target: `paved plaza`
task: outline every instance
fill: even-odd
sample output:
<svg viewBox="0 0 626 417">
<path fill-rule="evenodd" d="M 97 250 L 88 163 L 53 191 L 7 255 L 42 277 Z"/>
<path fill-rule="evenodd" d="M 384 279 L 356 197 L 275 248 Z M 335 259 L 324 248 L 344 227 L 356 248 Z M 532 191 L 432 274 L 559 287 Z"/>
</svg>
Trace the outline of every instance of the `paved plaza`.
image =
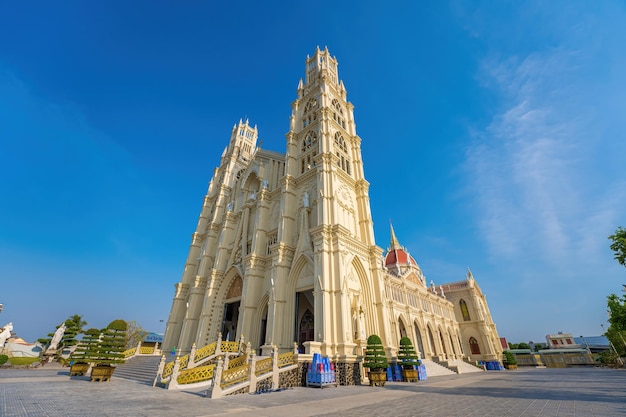
<svg viewBox="0 0 626 417">
<path fill-rule="evenodd" d="M 276 392 L 253 395 L 246 394 L 215 400 L 208 399 L 198 392 L 170 391 L 115 377 L 111 382 L 91 383 L 84 377 L 69 377 L 67 368 L 29 370 L 0 369 L 0 417 L 68 417 L 137 416 L 155 417 L 168 416 L 344 416 L 486 416 L 626 416 L 626 371 L 600 368 L 580 369 L 522 369 L 515 371 L 493 371 L 454 376 L 436 377 L 416 383 L 388 383 L 386 388 L 373 388 L 366 386 L 327 388 L 295 388 Z"/>
</svg>

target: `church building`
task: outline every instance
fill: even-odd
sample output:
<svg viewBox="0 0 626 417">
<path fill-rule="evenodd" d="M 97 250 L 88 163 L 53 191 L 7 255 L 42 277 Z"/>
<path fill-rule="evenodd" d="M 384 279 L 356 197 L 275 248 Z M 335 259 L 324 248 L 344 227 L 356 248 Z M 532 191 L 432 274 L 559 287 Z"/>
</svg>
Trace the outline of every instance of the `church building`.
<svg viewBox="0 0 626 417">
<path fill-rule="evenodd" d="M 176 284 L 171 310 L 167 323 L 163 348 L 188 353 L 194 343 L 199 347 L 215 341 L 220 333 L 223 340 L 238 340 L 242 335 L 259 354 L 268 354 L 274 344 L 282 351 L 293 350 L 295 342 L 303 356 L 318 352 L 331 358 L 346 373 L 355 372 L 370 334 L 380 335 L 390 359 L 396 354 L 401 336 L 409 336 L 423 359 L 439 361 L 467 359 L 487 361 L 500 361 L 502 347 L 484 295 L 470 272 L 457 282 L 435 284 L 427 281 L 415 259 L 399 242 L 392 227 L 390 244 L 386 251 L 376 245 L 369 201 L 369 184 L 365 178 L 361 149 L 361 138 L 357 135 L 353 104 L 348 101 L 346 88 L 339 77 L 337 59 L 318 47 L 313 56 L 306 59 L 305 78 L 299 82 L 286 137 L 286 153 L 261 149 L 257 143 L 258 129 L 246 120 L 235 125 L 208 187 L 180 282 Z"/>
</svg>

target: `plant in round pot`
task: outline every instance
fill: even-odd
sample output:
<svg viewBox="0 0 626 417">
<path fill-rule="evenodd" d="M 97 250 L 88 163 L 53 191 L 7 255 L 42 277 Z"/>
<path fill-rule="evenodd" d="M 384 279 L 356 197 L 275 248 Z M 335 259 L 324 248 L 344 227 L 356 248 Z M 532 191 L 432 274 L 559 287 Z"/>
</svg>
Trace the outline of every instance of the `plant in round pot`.
<svg viewBox="0 0 626 417">
<path fill-rule="evenodd" d="M 123 320 L 113 320 L 102 332 L 99 343 L 92 358 L 93 367 L 91 373 L 91 381 L 109 381 L 115 369 L 113 365 L 125 362 L 124 353 L 126 342 L 127 323 Z"/>
<path fill-rule="evenodd" d="M 79 343 L 76 349 L 70 357 L 71 365 L 70 372 L 70 376 L 82 376 L 87 374 L 96 351 L 100 342 L 100 337 L 101 331 L 92 327 L 86 331 L 82 339 Z"/>
<path fill-rule="evenodd" d="M 386 369 L 388 366 L 388 360 L 380 337 L 374 334 L 369 336 L 367 340 L 367 344 L 366 353 L 363 366 L 370 369 L 368 375 L 370 383 L 370 386 L 385 386 L 386 378 Z"/>
<path fill-rule="evenodd" d="M 512 352 L 508 351 L 504 351 L 503 354 L 504 357 L 503 364 L 506 369 L 511 369 L 509 370 L 517 369 L 517 364 L 515 356 Z"/>
<path fill-rule="evenodd" d="M 418 371 L 413 367 L 420 365 L 419 357 L 410 339 L 406 336 L 401 338 L 398 354 L 398 361 L 400 366 L 402 366 L 402 373 L 404 381 L 409 382 L 417 382 L 418 378 Z"/>
</svg>

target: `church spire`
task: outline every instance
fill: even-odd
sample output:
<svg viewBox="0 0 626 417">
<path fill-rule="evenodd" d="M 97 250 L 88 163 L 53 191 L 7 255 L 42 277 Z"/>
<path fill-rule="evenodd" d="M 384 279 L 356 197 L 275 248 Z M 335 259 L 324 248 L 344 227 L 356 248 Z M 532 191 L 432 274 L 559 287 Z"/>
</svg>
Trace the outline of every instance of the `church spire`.
<svg viewBox="0 0 626 417">
<path fill-rule="evenodd" d="M 395 233 L 390 219 L 390 229 L 391 235 L 390 250 L 399 249 L 401 248 L 401 246 L 398 241 L 395 235 Z"/>
</svg>

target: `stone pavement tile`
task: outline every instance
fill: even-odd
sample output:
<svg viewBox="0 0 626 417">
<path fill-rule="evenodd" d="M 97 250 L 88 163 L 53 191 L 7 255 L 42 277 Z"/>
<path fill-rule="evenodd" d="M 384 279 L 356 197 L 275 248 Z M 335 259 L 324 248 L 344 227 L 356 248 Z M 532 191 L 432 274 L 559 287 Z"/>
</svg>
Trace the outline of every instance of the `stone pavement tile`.
<svg viewBox="0 0 626 417">
<path fill-rule="evenodd" d="M 390 383 L 383 389 L 366 386 L 327 388 L 298 388 L 257 395 L 241 395 L 212 400 L 197 393 L 182 391 L 169 391 L 118 378 L 106 383 L 91 383 L 84 377 L 70 379 L 66 370 L 0 370 L 0 416 L 5 417 L 118 417 L 138 416 L 155 417 L 194 417 L 220 415 L 239 416 L 309 416 L 313 415 L 336 416 L 426 416 L 433 417 L 474 416 L 603 416 L 626 416 L 626 371 L 594 368 L 590 369 L 531 369 L 516 371 L 489 372 L 448 377 L 438 377 L 412 384 Z"/>
</svg>

